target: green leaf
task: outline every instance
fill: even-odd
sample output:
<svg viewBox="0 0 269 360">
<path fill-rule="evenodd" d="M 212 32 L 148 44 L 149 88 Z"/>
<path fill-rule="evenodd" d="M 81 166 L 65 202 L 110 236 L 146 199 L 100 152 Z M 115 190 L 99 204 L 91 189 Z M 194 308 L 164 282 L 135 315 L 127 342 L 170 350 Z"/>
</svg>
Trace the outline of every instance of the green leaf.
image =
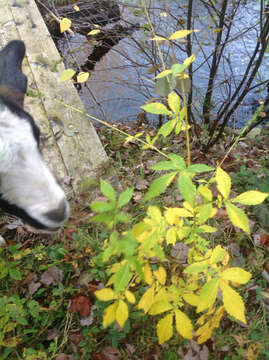
<svg viewBox="0 0 269 360">
<path fill-rule="evenodd" d="M 167 97 L 172 90 L 177 86 L 177 82 L 175 77 L 171 75 L 166 76 L 168 77 L 162 77 L 164 78 L 157 79 L 154 90 L 155 93 L 163 97 L 167 98 Z"/>
<path fill-rule="evenodd" d="M 177 172 L 171 172 L 173 173 L 165 174 L 163 175 L 158 178 L 152 182 L 146 195 L 145 194 L 145 199 L 146 201 L 151 199 L 163 193 L 173 180 L 177 174 Z"/>
<path fill-rule="evenodd" d="M 110 202 L 96 202 L 92 204 L 91 205 L 92 212 L 93 211 L 101 213 L 113 210 L 115 208 L 115 204 L 114 204 Z"/>
<path fill-rule="evenodd" d="M 173 170 L 181 170 L 177 167 L 179 166 L 171 161 L 161 161 L 152 166 L 151 169 L 156 171 Z"/>
<path fill-rule="evenodd" d="M 115 216 L 115 221 L 118 222 L 123 223 L 127 223 L 131 221 L 131 218 L 125 214 L 120 212 L 121 213 L 117 213 Z"/>
<path fill-rule="evenodd" d="M 115 283 L 114 281 L 115 292 L 116 294 L 120 293 L 123 289 L 125 289 L 129 282 L 131 277 L 130 268 L 129 263 L 125 262 L 124 265 L 122 265 L 116 273 L 115 276 Z"/>
<path fill-rule="evenodd" d="M 188 172 L 196 174 L 196 173 L 200 173 L 212 171 L 215 169 L 211 167 L 204 164 L 193 164 L 195 165 L 190 165 L 187 169 Z"/>
<path fill-rule="evenodd" d="M 175 77 L 179 74 L 183 72 L 187 67 L 185 64 L 174 64 L 171 68 L 171 70 L 173 74 Z"/>
<path fill-rule="evenodd" d="M 219 279 L 218 278 L 214 278 L 205 284 L 202 288 L 200 293 L 199 302 L 197 308 L 197 313 L 198 313 L 207 309 L 214 305 L 217 296 L 217 292 L 219 283 Z"/>
<path fill-rule="evenodd" d="M 179 174 L 178 181 L 178 186 L 179 190 L 185 201 L 187 201 L 192 207 L 194 203 L 194 195 L 195 197 L 196 188 L 194 184 L 192 182 L 191 178 L 183 172 Z"/>
<path fill-rule="evenodd" d="M 116 201 L 116 193 L 114 189 L 109 183 L 102 179 L 101 180 L 100 185 L 101 191 L 105 197 L 106 197 L 113 203 L 117 202 Z"/>
<path fill-rule="evenodd" d="M 10 269 L 9 270 L 9 274 L 12 279 L 16 280 L 20 280 L 22 279 L 21 274 L 21 272 L 19 270 L 12 268 Z"/>
<path fill-rule="evenodd" d="M 225 200 L 227 200 L 229 196 L 231 188 L 231 179 L 228 173 L 227 173 L 219 167 L 218 167 L 216 171 L 216 179 L 218 191 L 220 192 Z"/>
<path fill-rule="evenodd" d="M 208 263 L 193 263 L 184 269 L 184 273 L 191 274 L 198 274 L 196 273 L 204 272 L 208 267 Z"/>
<path fill-rule="evenodd" d="M 152 103 L 141 106 L 142 109 L 149 113 L 155 114 L 170 115 L 172 114 L 170 110 L 163 104 L 162 103 L 154 102 L 156 103 Z"/>
<path fill-rule="evenodd" d="M 182 170 L 186 169 L 186 165 L 185 161 L 181 156 L 174 154 L 170 154 L 168 155 L 169 159 L 170 159 L 176 164 L 178 169 L 181 170 Z"/>
<path fill-rule="evenodd" d="M 246 324 L 245 312 L 245 308 L 244 303 L 240 295 L 233 289 L 223 281 L 220 282 L 220 286 L 222 293 L 222 298 L 225 309 L 230 315 Z"/>
<path fill-rule="evenodd" d="M 118 204 L 118 208 L 120 208 L 128 203 L 131 199 L 133 194 L 134 188 L 129 188 L 123 192 L 119 195 Z"/>
<path fill-rule="evenodd" d="M 163 135 L 165 137 L 169 136 L 173 130 L 176 124 L 175 120 L 170 120 L 168 121 L 162 125 L 160 129 L 158 131 L 158 135 Z"/>
<path fill-rule="evenodd" d="M 109 213 L 105 212 L 106 213 L 100 213 L 92 218 L 91 221 L 101 223 L 103 223 L 108 225 L 110 225 L 108 224 L 112 222 L 114 218 L 114 214 Z"/>
<path fill-rule="evenodd" d="M 59 81 L 61 82 L 69 80 L 71 80 L 74 75 L 75 75 L 75 71 L 72 69 L 67 69 L 62 72 L 64 73 L 62 73 Z"/>
<path fill-rule="evenodd" d="M 247 215 L 239 208 L 235 206 L 235 205 L 228 201 L 226 201 L 225 204 L 226 209 L 228 216 L 231 221 L 233 225 L 241 229 L 247 233 L 248 234 L 250 234 L 250 230 L 249 226 L 248 219 Z"/>
<path fill-rule="evenodd" d="M 209 203 L 201 206 L 199 212 L 198 216 L 198 220 L 199 224 L 202 224 L 207 221 L 210 217 L 212 213 L 213 207 L 211 203 Z"/>
<path fill-rule="evenodd" d="M 252 275 L 248 272 L 241 268 L 237 267 L 233 267 L 225 270 L 221 273 L 221 278 L 235 282 L 241 284 L 246 284 L 250 279 Z"/>
<path fill-rule="evenodd" d="M 230 201 L 235 202 L 242 204 L 249 205 L 257 205 L 262 203 L 269 195 L 269 193 L 265 193 L 258 191 L 257 191 L 251 190 L 253 191 L 248 191 L 241 194 L 235 198 Z"/>
</svg>

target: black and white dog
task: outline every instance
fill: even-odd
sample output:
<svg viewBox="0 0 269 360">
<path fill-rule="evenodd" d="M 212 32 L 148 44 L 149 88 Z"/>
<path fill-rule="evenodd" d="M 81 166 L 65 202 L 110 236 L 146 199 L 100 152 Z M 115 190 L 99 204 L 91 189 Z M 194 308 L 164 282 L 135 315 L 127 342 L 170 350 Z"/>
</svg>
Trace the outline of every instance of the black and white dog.
<svg viewBox="0 0 269 360">
<path fill-rule="evenodd" d="M 32 117 L 28 113 L 23 110 L 23 101 L 27 88 L 27 78 L 22 71 L 22 62 L 25 55 L 25 46 L 23 41 L 15 40 L 8 43 L 6 47 L 0 52 L 0 207 L 8 213 L 19 217 L 24 221 L 36 229 L 49 232 L 58 230 L 69 216 L 69 206 L 63 191 L 44 162 L 40 150 L 39 140 L 40 132 Z"/>
</svg>

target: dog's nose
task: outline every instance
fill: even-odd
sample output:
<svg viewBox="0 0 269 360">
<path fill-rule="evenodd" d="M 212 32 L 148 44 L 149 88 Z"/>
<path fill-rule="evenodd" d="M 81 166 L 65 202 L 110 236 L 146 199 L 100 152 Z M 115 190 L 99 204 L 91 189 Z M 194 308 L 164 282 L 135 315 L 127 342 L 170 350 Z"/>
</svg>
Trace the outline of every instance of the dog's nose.
<svg viewBox="0 0 269 360">
<path fill-rule="evenodd" d="M 69 206 L 67 201 L 65 198 L 61 200 L 58 207 L 43 214 L 44 217 L 56 224 L 61 224 L 68 218 L 69 214 Z"/>
</svg>

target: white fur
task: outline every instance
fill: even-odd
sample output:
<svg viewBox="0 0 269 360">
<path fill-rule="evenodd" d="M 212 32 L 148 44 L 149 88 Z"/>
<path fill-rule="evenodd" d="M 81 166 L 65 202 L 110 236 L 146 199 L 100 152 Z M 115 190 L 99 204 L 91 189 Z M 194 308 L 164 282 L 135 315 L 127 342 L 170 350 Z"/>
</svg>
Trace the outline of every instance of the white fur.
<svg viewBox="0 0 269 360">
<path fill-rule="evenodd" d="M 54 210 L 58 207 L 61 201 L 66 198 L 63 191 L 57 183 L 52 174 L 44 162 L 38 148 L 37 142 L 33 134 L 31 126 L 27 120 L 20 118 L 6 107 L 0 108 L 0 192 L 9 203 L 14 204 L 23 209 L 32 217 L 48 227 L 59 227 L 69 215 L 69 208 L 66 201 L 66 216 L 61 223 L 50 220 L 43 216 L 46 212 Z"/>
</svg>

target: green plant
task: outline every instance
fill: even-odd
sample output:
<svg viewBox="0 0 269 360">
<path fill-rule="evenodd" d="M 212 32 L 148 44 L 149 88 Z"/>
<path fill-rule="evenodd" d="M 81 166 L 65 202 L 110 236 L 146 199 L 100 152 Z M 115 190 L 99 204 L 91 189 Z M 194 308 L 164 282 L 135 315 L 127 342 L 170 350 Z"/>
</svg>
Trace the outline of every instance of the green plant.
<svg viewBox="0 0 269 360">
<path fill-rule="evenodd" d="M 142 106 L 143 110 L 149 113 L 168 116 L 168 120 L 153 138 L 146 134 L 145 141 L 141 140 L 142 133 L 127 137 L 126 142 L 137 140 L 143 143 L 144 148 L 156 150 L 167 159 L 152 166 L 153 170 L 166 172 L 152 182 L 144 200 L 149 201 L 164 193 L 172 182 L 176 182 L 177 188 L 183 199 L 179 207 L 161 209 L 153 205 L 148 205 L 146 218 L 134 225 L 130 218 L 122 213 L 121 208 L 131 200 L 133 189 L 127 189 L 117 197 L 116 192 L 110 184 L 101 179 L 101 190 L 108 202 L 95 202 L 91 207 L 97 214 L 92 221 L 103 223 L 111 232 L 104 246 L 103 261 L 107 263 L 112 261 L 114 265 L 108 270 L 110 277 L 104 289 L 94 292 L 100 301 L 109 302 L 103 317 L 103 326 L 107 327 L 116 321 L 120 327 L 124 327 L 134 304 L 144 313 L 159 318 L 156 327 L 159 344 L 172 338 L 175 324 L 176 331 L 184 338 L 191 339 L 195 333 L 198 343 L 203 343 L 211 337 L 214 329 L 219 327 L 225 313 L 246 324 L 244 303 L 240 295 L 231 285 L 247 283 L 251 277 L 250 273 L 238 267 L 229 267 L 229 253 L 219 245 L 212 249 L 208 235 L 216 232 L 217 228 L 211 225 L 218 210 L 224 207 L 233 225 L 250 235 L 250 230 L 247 216 L 241 208 L 235 205 L 256 205 L 262 203 L 269 194 L 256 191 L 247 191 L 233 198 L 230 196 L 232 183 L 229 174 L 222 169 L 220 164 L 209 179 L 200 175 L 215 170 L 204 164 L 191 164 L 188 115 L 186 109 L 186 103 L 184 86 L 185 70 L 196 58 L 192 55 L 182 64 L 175 64 L 168 70 L 164 69 L 156 78 L 166 78 L 169 83 L 180 79 L 183 99 L 183 106 L 173 86 L 169 89 L 167 100 L 168 107 L 161 103 L 155 102 Z M 174 131 L 177 135 L 184 131 L 186 135 L 187 162 L 178 154 L 165 154 L 156 147 L 157 140 L 161 137 L 167 137 Z M 168 257 L 169 249 L 180 241 L 189 247 L 186 266 L 179 266 Z M 183 30 L 172 34 L 170 38 L 176 39 L 188 35 L 191 31 Z M 121 230 L 120 223 L 129 224 L 128 229 Z M 193 306 L 199 315 L 193 317 Z M 217 296 L 220 289 L 223 298 Z"/>
</svg>

